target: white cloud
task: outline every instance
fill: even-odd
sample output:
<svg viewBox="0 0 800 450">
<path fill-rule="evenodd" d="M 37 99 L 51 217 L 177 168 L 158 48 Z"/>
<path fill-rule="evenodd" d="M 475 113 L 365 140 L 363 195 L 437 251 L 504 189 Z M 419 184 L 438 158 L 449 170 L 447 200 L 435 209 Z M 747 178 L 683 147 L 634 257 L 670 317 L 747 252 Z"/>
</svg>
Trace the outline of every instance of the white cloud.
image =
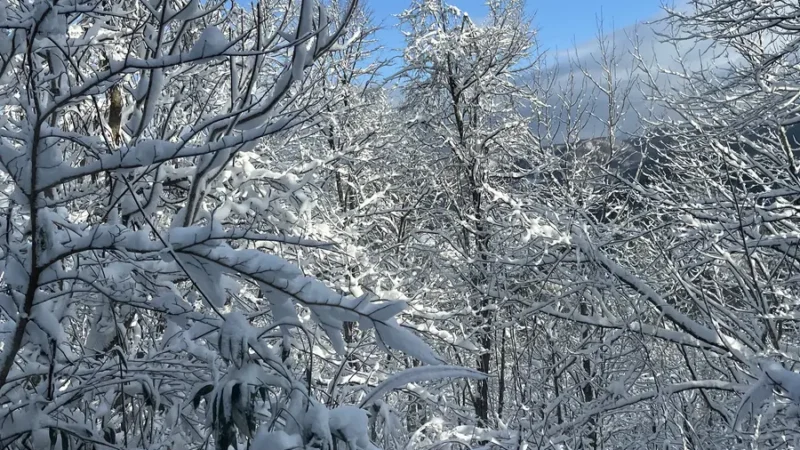
<svg viewBox="0 0 800 450">
<path fill-rule="evenodd" d="M 724 51 L 712 47 L 710 43 L 689 39 L 676 41 L 667 38 L 671 33 L 663 14 L 652 21 L 633 25 L 615 30 L 605 35 L 606 48 L 614 49 L 616 60 L 616 84 L 625 87 L 630 83 L 632 87 L 628 99 L 630 105 L 620 125 L 622 131 L 628 133 L 635 132 L 642 122 L 640 115 L 650 118 L 665 114 L 664 108 L 647 100 L 647 94 L 650 90 L 648 84 L 652 81 L 661 90 L 680 89 L 683 82 L 681 78 L 669 73 L 691 73 L 699 71 L 710 72 L 729 67 L 732 61 L 730 55 Z M 601 62 L 602 48 L 597 39 L 579 44 L 574 49 L 558 51 L 550 59 L 553 68 L 549 75 L 555 77 L 554 90 L 546 101 L 556 107 L 558 102 L 557 93 L 567 87 L 570 81 L 570 66 L 574 71 L 572 81 L 577 86 L 593 86 L 586 76 L 599 80 L 605 76 Z M 593 106 L 594 118 L 588 120 L 581 137 L 594 137 L 603 135 L 605 131 L 603 121 L 608 117 L 608 102 L 604 95 L 595 89 L 580 92 Z M 562 108 L 556 111 L 563 116 L 568 112 Z"/>
</svg>

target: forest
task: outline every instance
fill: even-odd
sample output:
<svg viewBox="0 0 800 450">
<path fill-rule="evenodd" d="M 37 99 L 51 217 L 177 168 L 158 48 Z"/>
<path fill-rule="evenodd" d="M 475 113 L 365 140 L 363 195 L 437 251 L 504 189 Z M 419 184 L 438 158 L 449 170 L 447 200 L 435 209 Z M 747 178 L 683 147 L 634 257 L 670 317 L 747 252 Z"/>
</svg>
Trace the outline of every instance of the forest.
<svg viewBox="0 0 800 450">
<path fill-rule="evenodd" d="M 574 51 L 558 59 L 538 44 L 536 21 L 522 0 L 486 0 L 486 17 L 475 18 L 441 0 L 410 0 L 398 19 L 404 48 L 386 49 L 367 0 L 0 0 L 0 450 L 453 450 L 800 449 L 800 91 L 800 4 L 793 0 L 688 0 L 659 14 L 655 36 L 675 53 L 657 58 L 635 34 L 614 37 L 600 26 L 590 65 Z"/>
</svg>

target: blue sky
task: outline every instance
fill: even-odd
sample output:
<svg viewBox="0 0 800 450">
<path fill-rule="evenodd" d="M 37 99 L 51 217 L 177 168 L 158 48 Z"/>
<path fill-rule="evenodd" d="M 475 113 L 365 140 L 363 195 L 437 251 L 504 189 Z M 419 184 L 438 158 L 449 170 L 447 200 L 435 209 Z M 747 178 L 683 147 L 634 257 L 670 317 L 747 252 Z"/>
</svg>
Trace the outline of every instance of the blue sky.
<svg viewBox="0 0 800 450">
<path fill-rule="evenodd" d="M 593 39 L 596 33 L 597 18 L 602 13 L 607 31 L 625 26 L 654 17 L 660 10 L 661 0 L 528 0 L 527 10 L 535 16 L 535 25 L 539 31 L 539 41 L 543 49 L 556 50 L 571 49 L 574 43 L 580 44 Z M 402 46 L 402 36 L 393 26 L 397 23 L 392 14 L 398 14 L 408 7 L 410 0 L 362 0 L 374 14 L 374 19 L 385 26 L 378 36 L 385 47 L 390 50 Z M 449 3 L 470 14 L 473 18 L 478 19 L 485 14 L 484 0 L 448 0 Z"/>
</svg>

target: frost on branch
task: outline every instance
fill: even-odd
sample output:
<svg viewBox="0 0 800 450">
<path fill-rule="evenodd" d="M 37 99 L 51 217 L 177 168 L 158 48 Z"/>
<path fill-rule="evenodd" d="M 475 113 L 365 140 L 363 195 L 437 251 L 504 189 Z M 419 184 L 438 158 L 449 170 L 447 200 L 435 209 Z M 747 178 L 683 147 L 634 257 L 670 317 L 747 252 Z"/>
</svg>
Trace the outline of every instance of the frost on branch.
<svg viewBox="0 0 800 450">
<path fill-rule="evenodd" d="M 230 45 L 220 29 L 214 26 L 209 26 L 201 33 L 198 39 L 194 44 L 188 55 L 190 59 L 197 60 L 221 55 Z"/>
<path fill-rule="evenodd" d="M 615 449 L 646 448 L 727 449 L 800 447 L 797 366 L 800 355 L 800 226 L 798 5 L 789 1 L 707 0 L 667 13 L 678 51 L 701 45 L 663 65 L 602 31 L 597 41 L 555 69 L 539 49 L 524 0 L 490 0 L 480 19 L 439 0 L 412 0 L 399 19 L 406 46 L 400 55 L 384 54 L 368 11 L 347 0 L 263 0 L 255 2 L 180 0 L 0 0 L 0 447 L 14 449 L 319 449 Z M 655 101 L 653 114 L 634 139 L 629 133 L 637 95 Z M 713 61 L 730 67 L 697 70 Z M 664 90 L 663 75 L 676 81 Z"/>
<path fill-rule="evenodd" d="M 356 3 L 260 2 L 254 6 L 190 0 L 95 2 L 0 1 L 0 168 L 2 220 L 0 316 L 0 448 L 239 448 L 266 440 L 276 446 L 318 445 L 328 449 L 340 441 L 355 449 L 370 449 L 370 418 L 363 409 L 326 403 L 328 361 L 343 362 L 354 346 L 343 338 L 347 324 L 355 323 L 369 335 L 368 346 L 396 350 L 427 364 L 440 364 L 442 358 L 394 318 L 406 308 L 405 302 L 342 293 L 306 265 L 306 254 L 336 250 L 335 246 L 314 238 L 307 226 L 316 210 L 318 163 L 305 166 L 271 154 L 276 142 L 296 142 L 300 124 L 314 123 L 327 101 L 318 96 L 310 71 L 333 70 L 340 61 L 329 52 L 335 42 L 341 52 L 351 48 L 342 39 L 355 10 Z M 292 36 L 290 42 L 277 42 L 277 36 Z M 325 353 L 332 346 L 340 355 Z"/>
</svg>

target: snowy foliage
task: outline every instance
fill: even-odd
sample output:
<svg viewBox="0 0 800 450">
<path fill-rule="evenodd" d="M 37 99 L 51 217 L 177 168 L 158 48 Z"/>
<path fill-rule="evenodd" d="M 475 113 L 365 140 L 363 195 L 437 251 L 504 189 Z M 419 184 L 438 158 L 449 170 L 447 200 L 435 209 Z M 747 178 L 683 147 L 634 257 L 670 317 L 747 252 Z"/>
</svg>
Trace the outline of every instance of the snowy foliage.
<svg viewBox="0 0 800 450">
<path fill-rule="evenodd" d="M 264 0 L 252 4 L 189 0 L 0 0 L 0 388 L 0 447 L 18 449 L 463 449 L 793 448 L 800 445 L 800 354 L 797 199 L 800 192 L 797 55 L 798 5 L 787 1 L 700 0 L 665 15 L 677 39 L 702 39 L 707 52 L 727 55 L 731 67 L 711 73 L 660 69 L 640 58 L 630 74 L 620 74 L 618 50 L 600 35 L 599 73 L 574 65 L 588 81 L 552 78 L 522 0 L 490 0 L 481 20 L 440 0 L 413 0 L 399 18 L 406 45 L 394 60 L 380 47 L 369 11 L 356 1 Z M 640 89 L 670 115 L 644 123 L 635 139 L 620 133 L 632 89 Z M 588 141 L 578 138 L 594 120 L 605 135 Z M 592 108 L 599 95 L 610 111 L 602 117 Z M 676 82 L 667 90 L 659 76 Z"/>
<path fill-rule="evenodd" d="M 3 352 L 0 361 L 0 441 L 3 447 L 114 448 L 178 448 L 201 445 L 222 449 L 271 440 L 327 448 L 341 440 L 353 449 L 371 449 L 366 410 L 345 406 L 333 407 L 316 398 L 314 358 L 327 345 L 343 358 L 347 350 L 343 338 L 345 323 L 357 323 L 383 350 L 402 352 L 427 364 L 440 364 L 442 359 L 394 317 L 407 306 L 404 301 L 341 293 L 279 254 L 282 246 L 331 251 L 332 245 L 302 236 L 314 200 L 309 197 L 311 176 L 274 163 L 265 148 L 277 139 L 287 139 L 342 98 L 318 98 L 307 75 L 316 65 L 337 63 L 325 56 L 336 46 L 346 49 L 345 30 L 358 5 L 330 8 L 312 1 L 260 3 L 252 9 L 201 2 L 15 2 L 1 2 L 3 31 L 0 142 L 4 195 L 2 325 Z"/>
</svg>

